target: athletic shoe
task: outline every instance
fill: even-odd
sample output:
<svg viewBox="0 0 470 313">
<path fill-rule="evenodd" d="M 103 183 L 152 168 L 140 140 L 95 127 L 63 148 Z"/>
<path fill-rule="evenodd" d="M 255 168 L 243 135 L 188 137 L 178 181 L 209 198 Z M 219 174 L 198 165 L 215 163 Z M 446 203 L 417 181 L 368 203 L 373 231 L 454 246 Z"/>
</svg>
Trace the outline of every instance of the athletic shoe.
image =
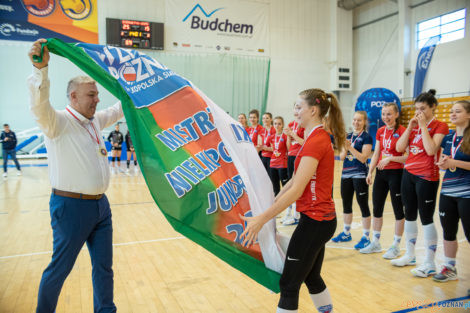
<svg viewBox="0 0 470 313">
<path fill-rule="evenodd" d="M 137 173 L 139 172 L 139 168 L 138 167 L 134 167 L 134 172 Z"/>
<path fill-rule="evenodd" d="M 8 175 L 7 172 L 4 172 L 3 175 L 4 178 L 7 178 Z"/>
<path fill-rule="evenodd" d="M 130 169 L 128 167 L 126 170 L 126 173 L 129 173 L 130 171 Z"/>
<path fill-rule="evenodd" d="M 456 268 L 450 265 L 443 265 L 440 273 L 437 274 L 433 276 L 433 280 L 439 282 L 446 282 L 450 280 L 457 280 L 457 272 Z"/>
<path fill-rule="evenodd" d="M 425 278 L 436 273 L 436 268 L 434 262 L 425 262 L 411 270 L 411 272 L 414 276 L 419 277 Z"/>
<path fill-rule="evenodd" d="M 358 250 L 362 249 L 366 247 L 370 244 L 370 240 L 366 236 L 362 236 L 361 240 L 353 247 L 357 250 Z"/>
<path fill-rule="evenodd" d="M 402 257 L 397 259 L 391 260 L 391 264 L 395 266 L 400 267 L 411 265 L 415 265 L 416 263 L 416 258 L 413 256 L 409 256 L 408 254 L 404 254 Z"/>
<path fill-rule="evenodd" d="M 393 259 L 397 258 L 400 254 L 400 250 L 398 246 L 394 245 L 393 245 L 391 246 L 390 246 L 386 253 L 381 256 L 385 259 Z"/>
<path fill-rule="evenodd" d="M 365 247 L 359 250 L 360 253 L 366 254 L 377 253 L 382 252 L 382 248 L 380 242 L 376 241 L 373 241 Z"/>
<path fill-rule="evenodd" d="M 17 171 L 17 176 L 21 176 L 22 174 L 22 172 L 21 171 Z"/>
<path fill-rule="evenodd" d="M 338 242 L 348 242 L 352 240 L 352 238 L 351 234 L 346 235 L 344 232 L 341 232 L 340 234 L 333 238 L 332 237 L 332 241 L 337 243 Z"/>
<path fill-rule="evenodd" d="M 288 226 L 297 224 L 298 222 L 296 224 L 296 220 L 292 217 L 290 216 L 289 218 L 282 222 L 283 226 Z"/>
</svg>

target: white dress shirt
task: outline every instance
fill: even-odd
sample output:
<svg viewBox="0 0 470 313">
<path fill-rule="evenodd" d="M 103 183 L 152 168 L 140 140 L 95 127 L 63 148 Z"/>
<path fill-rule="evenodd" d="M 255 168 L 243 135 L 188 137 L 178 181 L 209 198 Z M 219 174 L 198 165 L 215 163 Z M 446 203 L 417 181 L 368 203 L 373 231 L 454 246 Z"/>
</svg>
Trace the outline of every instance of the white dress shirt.
<svg viewBox="0 0 470 313">
<path fill-rule="evenodd" d="M 31 100 L 31 110 L 40 128 L 45 133 L 45 144 L 47 149 L 50 180 L 52 187 L 60 190 L 91 195 L 103 194 L 108 189 L 110 174 L 107 155 L 103 155 L 101 151 L 105 146 L 101 133 L 101 130 L 113 124 L 123 117 L 122 107 L 120 102 L 109 108 L 96 112 L 92 119 L 88 119 L 68 105 L 66 110 L 57 111 L 51 105 L 49 99 L 50 82 L 48 78 L 48 67 L 40 69 L 33 67 L 33 74 L 28 78 Z"/>
</svg>

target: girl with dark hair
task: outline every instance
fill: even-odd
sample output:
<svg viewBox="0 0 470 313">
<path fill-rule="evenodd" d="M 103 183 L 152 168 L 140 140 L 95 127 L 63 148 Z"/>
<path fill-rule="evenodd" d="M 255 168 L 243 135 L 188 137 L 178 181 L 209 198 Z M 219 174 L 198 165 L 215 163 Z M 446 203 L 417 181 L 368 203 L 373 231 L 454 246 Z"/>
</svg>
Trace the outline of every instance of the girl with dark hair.
<svg viewBox="0 0 470 313">
<path fill-rule="evenodd" d="M 259 111 L 255 109 L 252 109 L 249 114 L 249 118 L 251 125 L 247 130 L 248 133 L 250 138 L 254 145 L 258 153 L 261 149 L 261 144 L 262 144 L 260 135 L 263 130 L 263 128 L 259 123 Z"/>
<path fill-rule="evenodd" d="M 352 210 L 352 205 L 354 194 L 356 192 L 356 199 L 360 207 L 362 215 L 363 235 L 360 240 L 354 247 L 357 251 L 367 246 L 370 242 L 369 238 L 371 221 L 369 203 L 368 205 L 369 189 L 366 180 L 368 170 L 367 165 L 367 161 L 372 149 L 372 139 L 366 130 L 368 118 L 366 112 L 362 111 L 356 111 L 353 117 L 353 125 L 354 131 L 348 134 L 345 147 L 340 154 L 340 160 L 344 161 L 341 182 L 341 194 L 343 205 L 343 218 L 344 224 L 342 232 L 332 239 L 333 242 L 347 242 L 353 240 L 350 231 L 353 217 Z"/>
<path fill-rule="evenodd" d="M 440 282 L 457 279 L 456 259 L 458 244 L 456 238 L 458 228 L 459 218 L 461 220 L 464 232 L 467 239 L 470 243 L 470 135 L 470 101 L 458 101 L 453 106 L 451 111 L 450 120 L 456 127 L 456 131 L 452 134 L 447 135 L 442 142 L 443 153 L 441 159 L 437 164 L 439 168 L 446 171 L 444 177 L 441 189 L 439 208 L 439 214 L 441 223 L 443 230 L 444 242 L 443 240 L 445 261 L 440 272 L 433 277 L 434 280 Z"/>
<path fill-rule="evenodd" d="M 283 271 L 280 281 L 281 294 L 277 309 L 277 313 L 297 312 L 300 287 L 302 283 L 306 284 L 314 304 L 319 312 L 333 312 L 333 307 L 329 292 L 321 276 L 321 271 L 325 250 L 325 245 L 333 235 L 336 227 L 336 218 L 335 207 L 331 192 L 333 183 L 334 167 L 334 151 L 329 134 L 322 128 L 322 118 L 328 114 L 336 144 L 340 147 L 344 146 L 345 138 L 344 123 L 339 105 L 334 95 L 318 89 L 311 89 L 301 92 L 296 106 L 299 125 L 305 128 L 305 140 L 296 157 L 294 174 L 292 178 L 277 196 L 273 205 L 260 215 L 253 217 L 241 217 L 248 223 L 242 235 L 244 245 L 250 245 L 255 242 L 258 233 L 266 222 L 274 218 L 296 200 L 298 210 L 301 214 L 300 221 L 293 234 L 289 243 Z"/>
<path fill-rule="evenodd" d="M 400 250 L 399 246 L 403 232 L 404 222 L 404 211 L 401 196 L 401 182 L 403 170 L 403 165 L 408 157 L 403 155 L 404 153 L 396 151 L 396 143 L 406 128 L 399 124 L 399 110 L 396 103 L 385 103 L 381 113 L 384 126 L 378 129 L 376 136 L 376 141 L 375 150 L 371 160 L 368 174 L 366 180 L 370 186 L 372 182 L 372 174 L 377 167 L 372 193 L 373 203 L 373 234 L 371 244 L 360 250 L 361 253 L 372 253 L 381 252 L 380 238 L 383 221 L 383 213 L 385 203 L 389 190 L 395 218 L 395 232 L 394 241 L 392 245 L 383 256 L 386 259 L 394 259 L 400 254 Z"/>
<path fill-rule="evenodd" d="M 433 219 L 439 182 L 439 169 L 436 164 L 439 159 L 442 139 L 449 133 L 447 124 L 435 119 L 434 112 L 438 104 L 435 95 L 436 91 L 432 89 L 430 91 L 420 94 L 415 100 L 416 116 L 411 119 L 407 128 L 396 144 L 396 151 L 403 152 L 409 147 L 409 152 L 402 178 L 401 190 L 402 200 L 405 207 L 405 221 L 406 253 L 400 258 L 391 260 L 391 264 L 397 266 L 416 265 L 415 248 L 418 231 L 417 223 L 418 211 L 423 227 L 425 246 L 425 259 L 423 263 L 411 270 L 412 274 L 417 277 L 427 277 L 434 274 L 436 270 L 434 259 L 437 246 L 437 234 Z"/>
</svg>

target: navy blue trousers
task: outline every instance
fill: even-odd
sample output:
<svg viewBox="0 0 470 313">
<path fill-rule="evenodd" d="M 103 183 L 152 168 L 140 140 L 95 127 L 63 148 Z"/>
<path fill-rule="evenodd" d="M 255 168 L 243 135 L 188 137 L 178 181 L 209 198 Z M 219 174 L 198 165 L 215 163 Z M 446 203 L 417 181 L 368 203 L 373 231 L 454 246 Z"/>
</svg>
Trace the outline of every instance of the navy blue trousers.
<svg viewBox="0 0 470 313">
<path fill-rule="evenodd" d="M 42 276 L 38 296 L 37 313 L 51 313 L 55 311 L 61 289 L 66 278 L 72 269 L 76 259 L 85 242 L 90 254 L 92 265 L 92 273 L 94 308 L 94 313 L 105 313 L 116 312 L 116 307 L 113 301 L 112 241 L 112 223 L 110 206 L 107 197 L 103 196 L 100 200 L 86 200 L 64 197 L 52 194 L 50 200 L 50 206 L 51 224 L 53 232 L 53 252 L 52 259 Z"/>
<path fill-rule="evenodd" d="M 5 150 L 7 149 L 2 149 L 3 164 L 3 168 L 4 172 L 7 172 L 7 170 L 8 156 L 10 155 L 11 158 L 14 162 L 18 171 L 20 170 L 20 166 L 18 161 L 16 157 L 16 151 L 15 149 Z"/>
</svg>

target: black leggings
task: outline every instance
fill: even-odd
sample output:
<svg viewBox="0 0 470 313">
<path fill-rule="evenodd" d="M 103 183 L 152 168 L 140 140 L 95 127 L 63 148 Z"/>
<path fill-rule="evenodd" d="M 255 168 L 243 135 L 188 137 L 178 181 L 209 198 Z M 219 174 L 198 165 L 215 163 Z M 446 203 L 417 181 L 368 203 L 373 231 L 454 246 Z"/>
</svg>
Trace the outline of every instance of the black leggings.
<svg viewBox="0 0 470 313">
<path fill-rule="evenodd" d="M 404 170 L 402 178 L 401 191 L 403 204 L 405 207 L 405 219 L 408 221 L 417 221 L 418 211 L 419 213 L 422 225 L 427 225 L 433 223 L 433 217 L 435 209 L 437 193 L 439 185 L 439 181 L 431 181 L 425 180 Z"/>
<path fill-rule="evenodd" d="M 389 190 L 395 217 L 396 220 L 401 220 L 405 217 L 403 205 L 401 197 L 401 183 L 403 171 L 402 169 L 391 169 L 379 170 L 377 169 L 372 191 L 373 205 L 373 216 L 376 218 L 382 218 L 385 203 Z"/>
<path fill-rule="evenodd" d="M 290 180 L 292 178 L 294 171 L 295 162 L 296 156 L 288 156 L 288 179 Z"/>
<path fill-rule="evenodd" d="M 300 220 L 290 240 L 286 256 L 283 272 L 280 279 L 280 284 L 281 296 L 279 302 L 278 307 L 286 310 L 298 310 L 299 291 L 303 282 L 307 285 L 310 294 L 317 294 L 325 290 L 326 286 L 320 274 L 324 257 L 325 249 L 325 245 L 332 237 L 336 229 L 336 218 L 330 221 L 317 221 L 310 218 L 303 214 L 301 214 Z"/>
<path fill-rule="evenodd" d="M 276 196 L 280 191 L 280 183 L 282 183 L 282 186 L 286 186 L 285 185 L 288 181 L 287 168 L 275 168 L 271 167 L 271 180 L 273 185 L 274 193 Z"/>
<path fill-rule="evenodd" d="M 444 240 L 451 241 L 456 240 L 456 235 L 457 235 L 459 219 L 461 220 L 466 239 L 470 242 L 470 198 L 460 198 L 447 196 L 440 194 L 439 210 L 439 214 L 444 236 Z"/>
<path fill-rule="evenodd" d="M 267 157 L 261 156 L 261 160 L 267 172 L 269 177 L 271 178 L 271 173 L 270 162 L 271 158 L 269 157 Z"/>
<path fill-rule="evenodd" d="M 370 216 L 370 210 L 368 201 L 369 195 L 369 190 L 368 185 L 365 178 L 341 178 L 341 194 L 343 206 L 343 214 L 352 214 L 352 204 L 354 193 L 355 191 L 357 201 L 360 207 L 363 219 Z"/>
</svg>

